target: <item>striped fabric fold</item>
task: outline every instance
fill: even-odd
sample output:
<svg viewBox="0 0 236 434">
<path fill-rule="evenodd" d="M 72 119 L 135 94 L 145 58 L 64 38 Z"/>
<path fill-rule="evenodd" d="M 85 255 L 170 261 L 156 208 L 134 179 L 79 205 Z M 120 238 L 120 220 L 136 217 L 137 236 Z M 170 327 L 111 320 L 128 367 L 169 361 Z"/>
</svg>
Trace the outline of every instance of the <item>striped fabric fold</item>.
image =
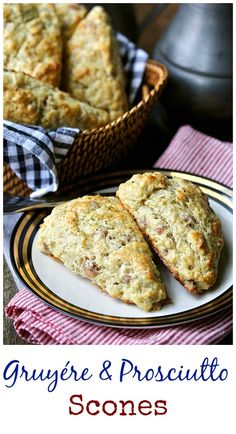
<svg viewBox="0 0 236 434">
<path fill-rule="evenodd" d="M 8 304 L 5 311 L 8 318 L 13 321 L 16 331 L 21 337 L 32 344 L 51 345 L 76 345 L 80 344 L 95 345 L 99 344 L 130 345 L 190 345 L 218 344 L 232 329 L 232 310 L 230 309 L 200 320 L 183 325 L 151 329 L 122 329 L 99 326 L 72 318 L 52 309 L 37 298 L 26 289 L 21 289 Z M 155 164 L 155 168 L 160 168 L 186 171 L 211 178 L 228 186 L 232 187 L 232 145 L 204 135 L 188 126 L 183 126 L 177 133 L 166 150 Z"/>
<path fill-rule="evenodd" d="M 185 172 L 189 172 L 215 180 L 232 188 L 233 180 L 233 167 L 232 144 L 227 142 L 222 142 L 214 138 L 205 135 L 188 126 L 183 126 L 178 131 L 178 132 L 165 152 L 161 156 L 154 165 L 154 167 L 159 168 L 176 170 L 180 170 Z"/>
<path fill-rule="evenodd" d="M 216 344 L 231 331 L 232 325 L 231 311 L 222 312 L 216 316 L 211 317 L 206 320 L 169 328 L 145 330 L 105 328 L 71 318 L 58 312 L 53 310 L 36 298 L 27 290 L 24 289 L 18 292 L 6 308 L 6 315 L 13 320 L 16 331 L 21 337 L 30 343 L 46 345 L 48 344 L 69 345 L 85 344 L 89 345 L 94 344 L 138 345 L 145 344 L 149 345 L 196 344 Z"/>
</svg>

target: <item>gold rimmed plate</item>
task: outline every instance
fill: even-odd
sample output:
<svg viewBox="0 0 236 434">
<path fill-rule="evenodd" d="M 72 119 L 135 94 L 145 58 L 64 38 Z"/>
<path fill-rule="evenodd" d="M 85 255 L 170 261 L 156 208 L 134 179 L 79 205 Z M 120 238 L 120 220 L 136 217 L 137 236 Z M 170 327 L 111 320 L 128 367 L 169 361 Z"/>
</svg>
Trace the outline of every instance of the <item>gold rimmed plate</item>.
<svg viewBox="0 0 236 434">
<path fill-rule="evenodd" d="M 164 327 L 203 319 L 232 306 L 232 237 L 233 229 L 232 206 L 232 190 L 211 180 L 185 173 L 164 170 L 163 173 L 170 177 L 179 177 L 187 179 L 200 186 L 203 191 L 208 195 L 211 206 L 221 220 L 225 242 L 219 264 L 219 271 L 217 281 L 213 288 L 201 295 L 191 294 L 176 281 L 165 267 L 159 261 L 158 266 L 172 303 L 164 306 L 161 311 L 148 313 L 133 305 L 126 304 L 103 293 L 86 279 L 74 274 L 61 264 L 39 251 L 36 246 L 39 227 L 47 213 L 46 212 L 26 213 L 19 220 L 12 235 L 10 248 L 12 264 L 22 283 L 44 302 L 66 314 L 82 320 L 106 326 L 140 328 Z M 126 180 L 133 174 L 142 171 L 123 171 L 86 178 L 68 188 L 67 192 L 77 191 L 78 195 L 98 192 L 115 192 L 118 185 Z"/>
</svg>

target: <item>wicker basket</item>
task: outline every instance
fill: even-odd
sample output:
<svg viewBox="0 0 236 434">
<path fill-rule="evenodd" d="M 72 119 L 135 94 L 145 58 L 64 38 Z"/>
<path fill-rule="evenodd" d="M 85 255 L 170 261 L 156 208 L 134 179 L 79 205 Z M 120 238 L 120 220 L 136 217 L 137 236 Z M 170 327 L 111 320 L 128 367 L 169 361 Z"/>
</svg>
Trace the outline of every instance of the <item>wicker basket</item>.
<svg viewBox="0 0 236 434">
<path fill-rule="evenodd" d="M 90 130 L 86 130 L 79 134 L 66 156 L 60 162 L 57 167 L 60 185 L 64 185 L 69 182 L 74 180 L 78 177 L 99 171 L 119 162 L 130 150 L 136 142 L 141 131 L 144 126 L 151 108 L 155 100 L 159 95 L 165 84 L 167 79 L 167 71 L 165 66 L 150 59 L 147 63 L 143 83 L 141 89 L 141 101 L 129 111 L 111 123 L 103 127 Z M 15 195 L 28 195 L 32 192 L 25 183 L 19 178 L 16 175 L 7 164 L 4 164 L 3 176 L 4 186 L 4 190 Z"/>
</svg>

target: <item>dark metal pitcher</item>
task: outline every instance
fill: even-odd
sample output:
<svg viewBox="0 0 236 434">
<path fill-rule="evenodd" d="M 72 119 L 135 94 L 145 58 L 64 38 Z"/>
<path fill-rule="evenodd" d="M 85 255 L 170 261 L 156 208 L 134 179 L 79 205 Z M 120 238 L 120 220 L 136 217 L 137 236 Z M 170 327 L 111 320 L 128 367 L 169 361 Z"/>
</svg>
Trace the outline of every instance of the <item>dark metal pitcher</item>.
<svg viewBox="0 0 236 434">
<path fill-rule="evenodd" d="M 163 102 L 171 114 L 186 122 L 192 120 L 198 124 L 209 124 L 218 122 L 226 122 L 232 118 L 232 4 L 205 3 L 201 4 L 188 3 L 180 5 L 176 15 L 155 47 L 154 52 L 154 57 L 166 65 L 169 72 L 169 82 L 163 96 Z"/>
</svg>

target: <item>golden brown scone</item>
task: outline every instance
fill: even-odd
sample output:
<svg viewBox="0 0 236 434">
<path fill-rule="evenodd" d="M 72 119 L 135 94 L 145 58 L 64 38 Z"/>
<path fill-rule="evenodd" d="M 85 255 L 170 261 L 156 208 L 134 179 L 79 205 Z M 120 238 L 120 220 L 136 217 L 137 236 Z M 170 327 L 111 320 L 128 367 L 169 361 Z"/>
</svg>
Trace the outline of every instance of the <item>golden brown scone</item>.
<svg viewBox="0 0 236 434">
<path fill-rule="evenodd" d="M 85 196 L 55 207 L 50 215 L 45 218 L 44 222 L 40 228 L 37 243 L 38 247 L 43 253 L 51 255 L 64 263 L 72 272 L 88 278 L 102 290 L 114 297 L 126 302 L 135 304 L 146 311 L 159 310 L 163 300 L 167 297 L 156 266 L 153 261 L 151 252 L 141 232 L 130 215 L 116 197 Z"/>
<path fill-rule="evenodd" d="M 82 130 L 96 128 L 104 125 L 109 122 L 109 117 L 106 111 L 97 109 L 90 106 L 73 98 L 68 94 L 63 92 L 58 89 L 51 86 L 20 72 L 4 71 L 4 87 L 3 91 L 4 101 L 4 118 L 13 122 L 29 124 L 39 125 L 47 129 L 52 129 L 60 127 L 72 127 L 81 128 Z"/>
<path fill-rule="evenodd" d="M 72 35 L 79 22 L 85 17 L 88 12 L 85 6 L 81 4 L 75 3 L 54 3 L 55 10 L 60 22 L 62 37 L 63 41 L 69 39 Z"/>
<path fill-rule="evenodd" d="M 191 292 L 199 293 L 210 288 L 216 281 L 219 256 L 223 243 L 223 239 L 220 222 L 209 205 L 208 199 L 198 187 L 187 181 L 176 178 L 170 179 L 158 172 L 135 175 L 125 183 L 120 185 L 117 194 L 122 203 L 129 211 L 164 263 L 169 269 L 177 280 Z"/>
<path fill-rule="evenodd" d="M 81 101 L 85 101 L 95 107 L 107 110 L 112 121 L 124 113 L 127 109 L 127 100 L 125 92 L 124 76 L 117 42 L 108 16 L 102 7 L 98 6 L 93 8 L 83 20 L 78 25 L 72 36 L 66 45 L 66 63 L 65 67 L 66 71 L 66 79 L 64 83 L 65 90 Z"/>
<path fill-rule="evenodd" d="M 58 18 L 54 9 L 53 5 L 40 3 L 13 3 L 9 4 L 4 4 L 4 33 L 3 37 L 4 47 L 4 69 L 23 72 L 33 77 L 55 86 L 59 86 L 61 74 L 61 64 L 62 46 L 60 26 Z"/>
</svg>

